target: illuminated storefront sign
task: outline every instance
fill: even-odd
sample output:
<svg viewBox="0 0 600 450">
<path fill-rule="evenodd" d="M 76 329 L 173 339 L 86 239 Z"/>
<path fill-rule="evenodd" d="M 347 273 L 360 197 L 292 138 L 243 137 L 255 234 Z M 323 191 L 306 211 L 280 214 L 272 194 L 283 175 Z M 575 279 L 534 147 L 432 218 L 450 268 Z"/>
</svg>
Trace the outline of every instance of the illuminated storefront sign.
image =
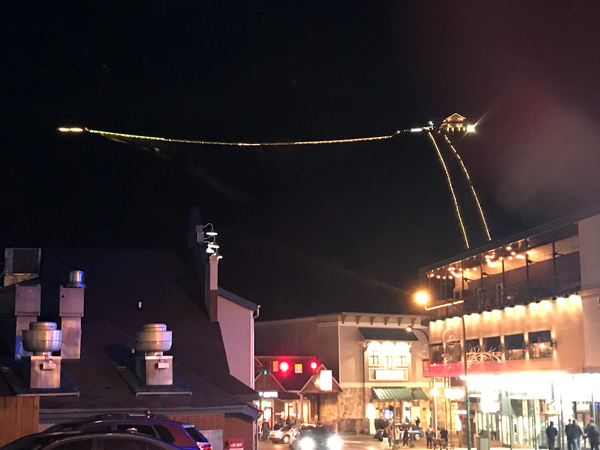
<svg viewBox="0 0 600 450">
<path fill-rule="evenodd" d="M 320 390 L 325 391 L 331 391 L 333 387 L 332 378 L 332 370 L 321 370 L 315 384 Z"/>
<path fill-rule="evenodd" d="M 399 370 L 375 370 L 375 379 L 378 380 L 408 380 L 408 371 L 405 369 L 401 369 Z"/>
<path fill-rule="evenodd" d="M 259 392 L 259 396 L 263 398 L 278 398 L 278 392 L 274 391 L 266 391 L 264 392 Z"/>
</svg>

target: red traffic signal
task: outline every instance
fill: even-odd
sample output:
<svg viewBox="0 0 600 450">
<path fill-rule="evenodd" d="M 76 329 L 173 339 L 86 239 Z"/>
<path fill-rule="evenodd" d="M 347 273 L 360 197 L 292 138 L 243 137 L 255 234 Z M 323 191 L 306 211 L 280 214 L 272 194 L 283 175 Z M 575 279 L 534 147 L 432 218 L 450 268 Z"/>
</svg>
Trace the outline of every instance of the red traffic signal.
<svg viewBox="0 0 600 450">
<path fill-rule="evenodd" d="M 318 362 L 316 361 L 311 361 L 309 364 L 310 369 L 314 371 L 316 371 L 318 367 Z"/>
<path fill-rule="evenodd" d="M 289 371 L 290 367 L 289 363 L 286 361 L 282 361 L 281 363 L 280 361 L 279 367 L 280 371 L 285 373 Z"/>
</svg>

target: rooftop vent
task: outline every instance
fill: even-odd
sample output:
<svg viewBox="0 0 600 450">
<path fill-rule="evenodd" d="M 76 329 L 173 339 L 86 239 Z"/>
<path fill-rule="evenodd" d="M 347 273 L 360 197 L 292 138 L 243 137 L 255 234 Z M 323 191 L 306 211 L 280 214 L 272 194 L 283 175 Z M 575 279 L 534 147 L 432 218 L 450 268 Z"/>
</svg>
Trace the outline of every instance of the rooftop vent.
<svg viewBox="0 0 600 450">
<path fill-rule="evenodd" d="M 86 286 L 84 283 L 84 272 L 79 270 L 74 270 L 69 272 L 68 278 L 68 282 L 66 286 L 66 287 L 71 288 L 85 288 Z"/>
<path fill-rule="evenodd" d="M 173 385 L 173 356 L 169 355 L 164 355 L 163 352 L 170 350 L 172 343 L 172 332 L 167 330 L 167 326 L 164 324 L 157 323 L 144 325 L 136 337 L 136 348 L 138 352 L 144 352 L 144 356 L 136 356 L 136 373 L 140 379 L 147 385 Z"/>
<path fill-rule="evenodd" d="M 62 339 L 62 331 L 57 329 L 57 324 L 53 322 L 32 322 L 29 326 L 29 330 L 23 330 L 23 346 L 25 350 L 34 354 L 29 357 L 23 358 L 25 378 L 31 388 L 38 389 L 56 389 L 60 388 L 61 356 L 52 356 L 52 352 L 56 352 L 61 349 Z"/>
</svg>

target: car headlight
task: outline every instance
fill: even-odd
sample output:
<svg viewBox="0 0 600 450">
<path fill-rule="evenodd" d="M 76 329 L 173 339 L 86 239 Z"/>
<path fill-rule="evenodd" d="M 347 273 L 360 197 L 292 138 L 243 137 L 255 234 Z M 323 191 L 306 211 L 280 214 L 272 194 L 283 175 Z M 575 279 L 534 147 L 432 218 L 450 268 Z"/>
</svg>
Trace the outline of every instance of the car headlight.
<svg viewBox="0 0 600 450">
<path fill-rule="evenodd" d="M 329 437 L 327 441 L 327 446 L 329 450 L 341 450 L 342 446 L 342 441 L 340 437 L 336 435 Z"/>
<path fill-rule="evenodd" d="M 301 450 L 314 450 L 315 446 L 315 442 L 313 439 L 309 438 L 304 438 L 299 441 L 299 445 Z"/>
</svg>

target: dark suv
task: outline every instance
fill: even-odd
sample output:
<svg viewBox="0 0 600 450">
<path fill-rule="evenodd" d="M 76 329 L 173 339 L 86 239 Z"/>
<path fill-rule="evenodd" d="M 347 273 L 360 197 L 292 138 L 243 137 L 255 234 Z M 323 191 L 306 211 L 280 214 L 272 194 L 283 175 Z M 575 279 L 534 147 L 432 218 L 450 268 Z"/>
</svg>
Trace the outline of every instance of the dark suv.
<svg viewBox="0 0 600 450">
<path fill-rule="evenodd" d="M 74 431 L 102 433 L 134 431 L 157 438 L 165 442 L 187 450 L 212 450 L 208 440 L 192 425 L 185 425 L 171 421 L 167 416 L 148 414 L 143 415 L 127 414 L 111 414 L 94 416 L 71 422 L 55 424 L 44 432 Z"/>
</svg>

